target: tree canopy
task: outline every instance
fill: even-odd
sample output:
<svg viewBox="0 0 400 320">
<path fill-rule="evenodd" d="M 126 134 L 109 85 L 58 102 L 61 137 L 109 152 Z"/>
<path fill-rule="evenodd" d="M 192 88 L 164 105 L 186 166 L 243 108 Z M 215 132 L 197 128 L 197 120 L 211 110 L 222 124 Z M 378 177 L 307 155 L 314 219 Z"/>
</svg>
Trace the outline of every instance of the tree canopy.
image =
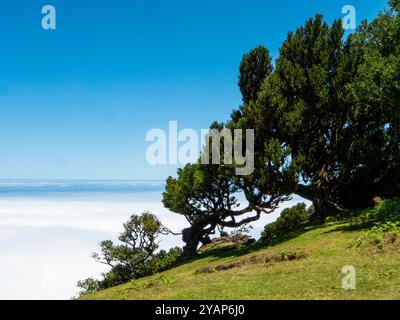
<svg viewBox="0 0 400 320">
<path fill-rule="evenodd" d="M 173 212 L 184 216 L 190 225 L 181 232 L 185 246 L 183 252 L 187 255 L 195 254 L 200 243 L 207 244 L 217 229 L 234 228 L 241 230 L 248 224 L 257 220 L 264 214 L 272 213 L 295 193 L 313 202 L 314 210 L 307 211 L 304 203 L 283 211 L 279 219 L 265 228 L 262 237 L 267 240 L 282 235 L 308 219 L 311 211 L 315 211 L 314 217 L 321 218 L 351 208 L 364 208 L 370 206 L 374 197 L 393 198 L 400 195 L 400 0 L 389 0 L 390 7 L 370 22 L 363 21 L 356 31 L 345 38 L 340 19 L 328 25 L 320 14 L 306 21 L 304 25 L 289 33 L 274 64 L 267 48 L 260 45 L 244 55 L 240 64 L 238 85 L 242 94 L 242 104 L 234 109 L 226 123 L 213 122 L 198 160 L 177 170 L 177 177 L 168 177 L 162 203 Z M 156 253 L 158 246 L 156 239 L 161 233 L 170 233 L 152 213 L 145 212 L 140 215 L 132 215 L 119 237 L 120 243 L 116 244 L 109 240 L 101 242 L 101 253 L 93 254 L 94 259 L 111 267 L 101 280 L 87 279 L 77 284 L 86 292 L 95 291 L 168 268 L 180 261 L 181 249 L 177 248 Z M 254 136 L 240 135 L 235 142 L 246 146 L 241 152 L 253 152 L 254 168 L 248 174 L 238 175 L 236 169 L 243 165 L 240 161 L 217 157 L 219 163 L 203 163 L 203 157 L 210 159 L 216 151 L 224 155 L 233 150 L 224 142 L 231 142 L 235 130 L 254 130 Z M 250 149 L 246 142 L 253 139 Z"/>
<path fill-rule="evenodd" d="M 291 194 L 297 194 L 313 202 L 316 214 L 319 218 L 350 208 L 363 208 L 369 206 L 373 197 L 393 197 L 400 193 L 400 84 L 400 49 L 399 0 L 392 0 L 390 9 L 383 12 L 370 23 L 363 21 L 356 32 L 345 38 L 341 20 L 336 20 L 329 26 L 320 14 L 306 21 L 304 25 L 289 34 L 281 47 L 274 67 L 268 49 L 261 45 L 244 55 L 239 70 L 239 85 L 243 98 L 243 104 L 233 111 L 227 123 L 211 126 L 221 130 L 254 129 L 254 172 L 244 176 L 236 176 L 233 169 L 237 164 L 228 165 L 223 163 L 210 165 L 199 162 L 178 170 L 177 178 L 168 178 L 163 204 L 172 211 L 184 215 L 192 227 L 184 230 L 184 240 L 191 251 L 195 251 L 199 242 L 206 243 L 216 227 L 236 227 L 259 218 L 261 214 L 274 211 L 280 203 L 289 199 Z"/>
</svg>

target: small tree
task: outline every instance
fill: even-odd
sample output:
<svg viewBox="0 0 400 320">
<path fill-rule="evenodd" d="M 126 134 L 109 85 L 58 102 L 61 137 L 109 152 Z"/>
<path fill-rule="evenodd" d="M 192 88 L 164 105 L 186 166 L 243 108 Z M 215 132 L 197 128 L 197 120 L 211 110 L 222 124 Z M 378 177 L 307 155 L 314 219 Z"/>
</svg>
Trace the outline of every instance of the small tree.
<svg viewBox="0 0 400 320">
<path fill-rule="evenodd" d="M 294 229 L 301 223 L 308 219 L 308 214 L 306 209 L 306 205 L 304 203 L 300 203 L 292 207 L 284 209 L 281 214 L 275 222 L 266 225 L 261 235 L 263 240 L 269 240 L 273 238 L 284 234 Z"/>
<path fill-rule="evenodd" d="M 165 229 L 155 215 L 148 212 L 145 212 L 140 215 L 132 215 L 128 221 L 123 224 L 124 230 L 119 237 L 121 244 L 115 244 L 110 240 L 105 240 L 100 243 L 101 253 L 93 253 L 93 258 L 97 261 L 111 267 L 110 271 L 103 273 L 103 280 L 95 280 L 91 278 L 78 282 L 78 287 L 82 288 L 84 292 L 90 292 L 120 284 L 132 279 L 141 277 L 152 273 L 155 269 L 155 260 L 154 262 L 155 252 L 158 247 L 156 240 L 158 235 L 164 232 Z M 163 250 L 162 256 L 158 257 L 158 261 L 167 255 Z M 178 252 L 174 249 L 174 255 Z M 163 265 L 159 262 L 158 265 Z"/>
<path fill-rule="evenodd" d="M 115 245 L 111 240 L 105 240 L 100 243 L 101 250 L 101 254 L 95 253 L 92 255 L 95 260 L 111 267 L 113 271 L 124 271 L 120 275 L 122 280 L 132 279 L 145 272 L 147 264 L 150 258 L 158 247 L 156 242 L 156 238 L 161 231 L 161 223 L 156 216 L 148 212 L 145 212 L 140 215 L 132 215 L 128 222 L 124 223 L 124 232 L 120 234 L 119 239 L 123 244 L 119 245 Z"/>
</svg>

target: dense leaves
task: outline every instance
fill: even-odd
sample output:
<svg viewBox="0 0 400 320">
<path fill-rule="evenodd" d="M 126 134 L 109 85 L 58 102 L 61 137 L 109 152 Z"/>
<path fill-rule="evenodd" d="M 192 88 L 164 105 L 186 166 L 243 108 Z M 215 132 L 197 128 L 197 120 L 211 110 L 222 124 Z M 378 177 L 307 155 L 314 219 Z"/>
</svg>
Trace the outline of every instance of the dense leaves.
<svg viewBox="0 0 400 320">
<path fill-rule="evenodd" d="M 307 21 L 305 25 L 290 33 L 281 48 L 275 69 L 265 80 L 256 100 L 241 107 L 240 112 L 233 113 L 232 119 L 243 126 L 255 125 L 257 145 L 270 145 L 274 141 L 277 158 L 285 152 L 290 175 L 281 180 L 279 190 L 287 192 L 284 187 L 290 188 L 292 192 L 313 201 L 318 216 L 324 216 L 345 208 L 356 208 L 370 206 L 373 196 L 392 197 L 400 193 L 400 146 L 399 142 L 400 112 L 399 104 L 400 98 L 399 45 L 400 37 L 399 18 L 397 14 L 398 1 L 391 1 L 393 8 L 383 13 L 370 23 L 363 22 L 357 32 L 344 41 L 340 20 L 328 26 L 319 15 Z M 261 168 L 274 153 L 265 154 L 259 147 L 257 167 Z M 265 180 L 268 185 L 275 184 L 276 180 L 267 175 Z"/>
<path fill-rule="evenodd" d="M 266 225 L 260 237 L 264 240 L 269 240 L 275 237 L 281 236 L 294 229 L 301 223 L 308 219 L 308 214 L 306 209 L 306 205 L 304 203 L 300 203 L 290 208 L 284 209 L 281 214 L 279 218 L 274 222 Z"/>
<path fill-rule="evenodd" d="M 187 243 L 194 240 L 191 246 L 192 252 L 199 242 L 207 242 L 208 236 L 213 233 L 216 227 L 235 227 L 247 219 L 239 217 L 251 212 L 255 213 L 251 221 L 258 219 L 263 212 L 270 213 L 294 193 L 312 201 L 316 212 L 314 217 L 321 218 L 349 208 L 362 208 L 371 205 L 374 197 L 394 197 L 400 193 L 400 59 L 400 32 L 398 12 L 399 1 L 391 0 L 391 9 L 381 14 L 370 23 L 363 22 L 357 31 L 345 40 L 341 20 L 336 20 L 329 26 L 320 14 L 306 21 L 304 25 L 288 35 L 281 48 L 273 69 L 268 50 L 261 45 L 244 55 L 240 65 L 239 86 L 243 96 L 243 105 L 233 112 L 227 124 L 218 126 L 229 130 L 242 129 L 254 129 L 254 171 L 246 176 L 237 176 L 229 165 L 213 165 L 193 164 L 179 170 L 177 178 L 168 178 L 163 204 L 174 212 L 184 215 L 192 226 L 184 232 L 183 240 Z"/>
<path fill-rule="evenodd" d="M 92 292 L 120 284 L 132 279 L 138 278 L 158 272 L 162 271 L 174 265 L 182 254 L 182 250 L 178 248 L 173 248 L 168 252 L 163 250 L 157 253 L 156 252 L 158 245 L 156 241 L 158 235 L 166 230 L 165 229 L 155 215 L 145 212 L 140 215 L 132 215 L 130 219 L 123 225 L 124 230 L 119 237 L 121 244 L 115 244 L 110 240 L 105 240 L 100 243 L 101 253 L 93 253 L 93 259 L 110 267 L 109 271 L 103 274 L 103 278 L 99 280 L 91 278 L 78 282 L 78 286 L 82 289 L 81 293 L 88 292 Z"/>
<path fill-rule="evenodd" d="M 242 60 L 240 64 L 239 82 L 239 86 L 242 94 L 244 103 L 248 103 L 257 99 L 258 93 L 263 83 L 267 76 L 271 73 L 273 69 L 270 56 L 268 51 L 264 46 L 259 46 L 243 56 Z"/>
<path fill-rule="evenodd" d="M 400 0 L 389 0 L 390 8 L 383 12 L 370 23 L 363 21 L 355 33 L 345 38 L 340 19 L 328 25 L 320 14 L 306 21 L 304 25 L 289 34 L 282 45 L 274 68 L 268 49 L 260 45 L 243 56 L 239 72 L 239 85 L 244 103 L 232 113 L 228 123 L 212 123 L 208 137 L 211 148 L 204 148 L 197 162 L 177 170 L 177 177 L 168 177 L 162 203 L 166 208 L 185 217 L 190 226 L 182 231 L 185 254 L 195 254 L 200 243 L 207 244 L 216 229 L 241 228 L 260 218 L 261 214 L 273 212 L 281 203 L 290 199 L 292 194 L 297 194 L 313 202 L 316 217 L 321 218 L 349 208 L 364 208 L 370 206 L 373 198 L 394 198 L 400 195 L 400 67 Z M 179 248 L 157 252 L 156 237 L 166 230 L 154 215 L 146 212 L 141 215 L 134 215 L 124 226 L 124 231 L 119 238 L 121 245 L 108 240 L 101 242 L 101 253 L 93 255 L 95 259 L 111 268 L 100 281 L 90 278 L 77 284 L 86 292 L 91 292 L 166 269 L 177 263 L 182 252 Z M 214 150 L 213 131 L 233 133 L 237 129 L 254 129 L 254 170 L 247 175 L 236 175 L 235 170 L 240 164 L 220 159 L 219 163 L 205 164 L 200 159 Z M 292 230 L 309 217 L 303 203 L 284 211 L 277 221 L 265 227 L 261 238 L 268 240 Z M 398 233 L 398 225 L 388 223 L 373 229 L 375 237 L 395 228 Z M 392 208 L 380 208 L 389 222 L 398 213 Z M 216 146 L 221 155 L 227 151 L 222 137 L 221 143 Z M 248 137 L 242 134 L 242 144 L 246 145 Z"/>
<path fill-rule="evenodd" d="M 391 1 L 393 8 L 383 13 L 368 25 L 365 21 L 360 27 L 358 32 L 349 39 L 350 54 L 360 56 L 362 60 L 357 70 L 354 81 L 348 85 L 352 106 L 349 117 L 348 132 L 350 136 L 351 142 L 346 154 L 346 159 L 343 163 L 342 177 L 346 187 L 343 191 L 343 195 L 346 201 L 357 200 L 356 205 L 361 206 L 374 196 L 393 197 L 400 193 L 400 109 L 399 105 L 400 97 L 400 20 L 394 7 L 398 5 L 398 1 Z"/>
</svg>

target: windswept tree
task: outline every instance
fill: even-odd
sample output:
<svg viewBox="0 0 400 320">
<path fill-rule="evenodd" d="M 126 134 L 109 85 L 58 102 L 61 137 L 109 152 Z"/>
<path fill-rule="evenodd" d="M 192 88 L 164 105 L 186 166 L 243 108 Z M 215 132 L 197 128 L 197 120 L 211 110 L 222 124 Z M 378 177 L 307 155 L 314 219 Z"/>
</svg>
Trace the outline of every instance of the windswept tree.
<svg viewBox="0 0 400 320">
<path fill-rule="evenodd" d="M 337 174 L 340 169 L 338 156 L 342 140 L 342 130 L 345 126 L 349 106 L 344 103 L 340 99 L 343 88 L 343 82 L 350 79 L 344 78 L 340 67 L 343 44 L 342 40 L 343 32 L 341 21 L 337 20 L 330 27 L 323 19 L 321 15 L 317 15 L 314 19 L 309 19 L 304 26 L 289 34 L 286 41 L 282 45 L 274 74 L 264 88 L 263 97 L 264 101 L 260 101 L 267 109 L 271 107 L 278 121 L 276 128 L 281 142 L 290 147 L 292 161 L 296 162 L 299 167 L 301 180 L 304 184 L 298 184 L 295 188 L 294 192 L 312 201 L 318 214 L 327 214 L 337 202 L 336 182 Z"/>
<path fill-rule="evenodd" d="M 82 293 L 93 292 L 113 286 L 160 271 L 164 270 L 176 262 L 181 254 L 181 250 L 176 248 L 171 249 L 169 252 L 161 251 L 157 253 L 158 245 L 157 239 L 160 234 L 166 234 L 167 231 L 155 215 L 149 212 L 145 212 L 139 215 L 132 215 L 128 221 L 123 224 L 124 230 L 119 237 L 120 244 L 116 244 L 110 240 L 100 242 L 101 252 L 92 255 L 95 260 L 110 267 L 109 271 L 103 274 L 101 280 L 90 278 L 78 282 L 78 287 L 83 289 Z"/>
<path fill-rule="evenodd" d="M 320 15 L 308 20 L 305 25 L 290 33 L 281 48 L 275 69 L 264 82 L 255 101 L 246 104 L 232 114 L 232 121 L 246 126 L 249 121 L 254 124 L 256 133 L 260 138 L 258 146 L 276 141 L 277 156 L 284 150 L 289 154 L 288 160 L 294 172 L 299 175 L 297 183 L 290 182 L 293 192 L 313 202 L 318 216 L 324 216 L 344 207 L 358 208 L 368 206 L 374 196 L 390 197 L 398 195 L 400 186 L 399 117 L 399 19 L 398 15 L 399 1 L 392 0 L 391 9 L 383 13 L 371 23 L 363 22 L 358 31 L 344 42 L 341 21 L 336 21 L 330 27 Z"/>
<path fill-rule="evenodd" d="M 187 250 L 194 252 L 199 242 L 206 243 L 216 227 L 235 226 L 258 219 L 263 212 L 270 212 L 294 193 L 312 201 L 315 207 L 317 217 L 323 217 L 348 207 L 358 208 L 368 206 L 373 196 L 392 197 L 400 192 L 400 127 L 399 94 L 400 64 L 398 0 L 392 0 L 390 10 L 382 14 L 370 24 L 364 22 L 355 34 L 344 40 L 344 32 L 340 19 L 329 26 L 320 15 L 306 21 L 305 25 L 290 33 L 281 48 L 274 71 L 267 49 L 259 46 L 244 56 L 240 68 L 239 84 L 243 97 L 243 105 L 232 113 L 230 121 L 223 127 L 230 130 L 254 128 L 254 172 L 245 176 L 236 176 L 229 165 L 204 165 L 199 162 L 179 170 L 177 178 L 168 178 L 163 202 L 167 208 L 186 217 L 191 226 L 183 232 Z M 245 218 L 250 212 L 256 214 L 250 218 Z"/>
<path fill-rule="evenodd" d="M 210 235 L 214 233 L 217 228 L 237 228 L 258 220 L 263 213 L 271 213 L 278 207 L 280 203 L 290 199 L 288 184 L 291 168 L 287 167 L 285 162 L 288 155 L 286 151 L 281 149 L 276 141 L 272 139 L 266 142 L 265 137 L 255 132 L 256 137 L 254 153 L 254 170 L 248 175 L 237 175 L 235 170 L 240 164 L 233 162 L 232 164 L 224 163 L 222 159 L 219 164 L 203 164 L 200 160 L 196 163 L 187 165 L 182 169 L 178 169 L 177 178 L 168 177 L 162 203 L 174 213 L 183 214 L 191 226 L 182 231 L 185 250 L 188 254 L 195 254 L 199 243 L 207 244 L 210 240 Z M 267 50 L 262 47 L 258 47 L 244 56 L 241 64 L 239 85 L 243 93 L 244 106 L 253 102 L 262 83 L 269 75 L 272 69 L 271 64 L 271 59 Z M 209 150 L 206 146 L 202 153 L 215 151 L 212 138 L 213 130 L 226 130 L 231 133 L 236 129 L 253 129 L 257 122 L 252 121 L 244 122 L 239 110 L 232 116 L 236 118 L 226 125 L 214 123 L 211 127 Z M 246 145 L 247 135 L 242 135 L 242 140 L 234 142 Z M 261 142 L 263 153 L 258 152 L 257 142 Z M 221 142 L 219 153 L 223 154 L 226 150 Z"/>
<path fill-rule="evenodd" d="M 207 165 L 199 163 L 188 164 L 177 172 L 177 178 L 168 177 L 166 189 L 163 195 L 164 206 L 176 213 L 183 215 L 191 226 L 182 231 L 182 239 L 185 243 L 184 251 L 190 255 L 195 254 L 199 243 L 206 244 L 210 242 L 210 235 L 214 234 L 217 227 L 226 228 L 237 228 L 246 225 L 259 219 L 262 213 L 271 213 L 278 207 L 279 203 L 287 199 L 283 196 L 266 196 L 251 186 L 241 187 L 231 175 L 227 175 L 223 166 L 211 164 Z"/>
<path fill-rule="evenodd" d="M 256 101 L 244 105 L 241 109 L 241 115 L 234 114 L 232 120 L 243 127 L 249 122 L 254 126 L 259 139 L 259 148 L 258 165 L 268 171 L 278 168 L 274 174 L 280 173 L 282 178 L 278 180 L 284 182 L 278 188 L 288 193 L 296 193 L 313 201 L 318 212 L 327 212 L 336 202 L 335 180 L 339 169 L 337 158 L 341 143 L 341 132 L 346 122 L 348 107 L 340 98 L 344 87 L 343 82 L 348 80 L 341 68 L 342 39 L 343 31 L 340 21 L 335 21 L 331 27 L 324 22 L 322 16 L 317 15 L 314 19 L 310 19 L 294 32 L 290 32 L 280 50 L 275 69 L 263 83 Z M 282 167 L 270 166 L 267 162 L 278 159 Z M 268 185 L 274 182 L 266 175 L 264 184 Z"/>
</svg>

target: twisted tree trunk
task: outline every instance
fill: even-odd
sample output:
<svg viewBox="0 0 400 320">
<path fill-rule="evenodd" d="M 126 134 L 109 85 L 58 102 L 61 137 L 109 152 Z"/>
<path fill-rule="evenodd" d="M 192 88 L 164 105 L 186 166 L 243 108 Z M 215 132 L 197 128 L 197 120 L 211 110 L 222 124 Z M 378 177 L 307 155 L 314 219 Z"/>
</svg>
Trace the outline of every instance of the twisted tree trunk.
<svg viewBox="0 0 400 320">
<path fill-rule="evenodd" d="M 298 184 L 295 190 L 295 194 L 296 194 L 312 202 L 315 210 L 315 212 L 312 217 L 316 219 L 323 219 L 329 215 L 333 215 L 341 211 L 340 205 L 330 200 L 326 197 L 324 192 L 316 187 L 311 185 L 306 185 Z"/>
<path fill-rule="evenodd" d="M 208 230 L 204 230 L 204 227 L 199 225 L 192 225 L 191 227 L 185 228 L 182 232 L 182 241 L 186 243 L 183 249 L 185 255 L 190 256 L 195 256 L 197 253 L 197 247 L 198 249 L 200 243 L 202 243 L 202 245 L 207 245 L 205 244 L 211 243 L 211 239 L 210 239 Z"/>
</svg>

